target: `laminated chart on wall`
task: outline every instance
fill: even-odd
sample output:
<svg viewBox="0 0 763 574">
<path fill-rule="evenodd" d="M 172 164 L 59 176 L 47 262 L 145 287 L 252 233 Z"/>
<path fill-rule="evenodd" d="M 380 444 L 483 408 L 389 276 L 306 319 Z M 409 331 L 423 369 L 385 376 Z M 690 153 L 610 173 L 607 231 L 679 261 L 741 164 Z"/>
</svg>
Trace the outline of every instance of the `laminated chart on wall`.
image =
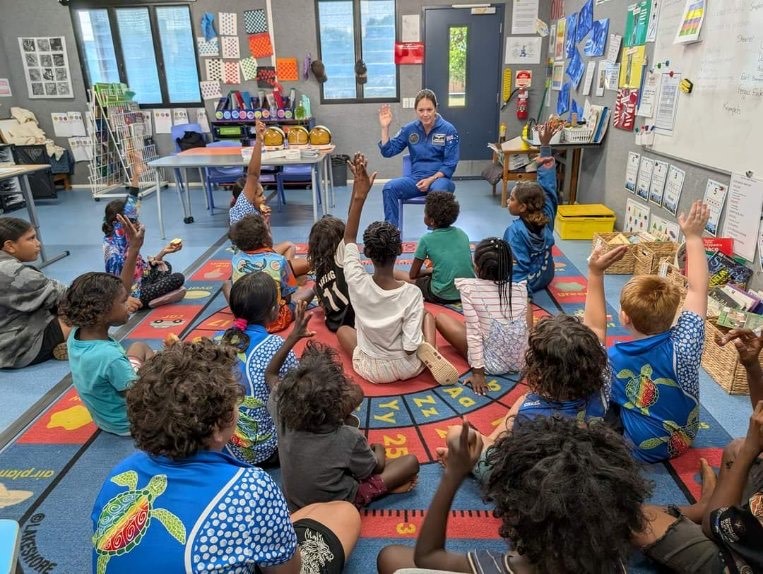
<svg viewBox="0 0 763 574">
<path fill-rule="evenodd" d="M 760 226 L 760 214 L 763 207 L 763 181 L 741 174 L 733 173 L 730 181 L 726 211 L 722 233 L 722 237 L 730 237 L 734 239 L 733 249 L 734 253 L 749 261 L 754 261 L 756 245 L 756 240 L 759 235 L 758 230 Z"/>
<path fill-rule="evenodd" d="M 256 58 L 249 56 L 240 60 L 239 63 L 244 81 L 256 80 L 257 68 L 258 68 Z"/>
<path fill-rule="evenodd" d="M 257 70 L 257 80 L 258 88 L 265 88 L 263 89 L 272 88 L 275 84 L 276 78 L 276 74 L 275 67 L 271 66 L 260 66 Z"/>
<path fill-rule="evenodd" d="M 636 195 L 647 201 L 649 198 L 649 194 L 655 163 L 654 159 L 643 156 L 641 158 L 636 187 Z"/>
<path fill-rule="evenodd" d="M 241 83 L 240 74 L 239 61 L 224 61 L 223 74 L 223 82 L 227 84 L 237 84 Z"/>
<path fill-rule="evenodd" d="M 296 58 L 276 58 L 276 75 L 279 81 L 297 81 L 299 78 L 298 63 Z"/>
<path fill-rule="evenodd" d="M 713 236 L 717 235 L 721 215 L 725 202 L 728 189 L 728 186 L 720 182 L 708 178 L 703 201 L 709 207 L 710 216 L 705 226 L 705 230 Z"/>
<path fill-rule="evenodd" d="M 678 223 L 670 221 L 653 213 L 650 215 L 649 233 L 655 236 L 658 240 L 667 241 L 672 241 L 677 242 L 679 238 L 680 230 Z"/>
<path fill-rule="evenodd" d="M 208 41 L 203 37 L 196 37 L 197 43 L 197 47 L 198 53 L 200 57 L 214 57 L 219 56 L 219 41 L 217 36 Z"/>
<path fill-rule="evenodd" d="M 650 185 L 649 198 L 650 202 L 654 203 L 660 207 L 662 204 L 669 167 L 669 163 L 662 161 L 655 161 L 651 184 Z"/>
<path fill-rule="evenodd" d="M 246 34 L 254 34 L 266 32 L 268 31 L 268 26 L 265 11 L 261 9 L 249 10 L 244 11 L 244 26 Z"/>
<path fill-rule="evenodd" d="M 634 199 L 629 198 L 626 202 L 625 220 L 623 232 L 644 232 L 648 230 L 651 209 L 648 205 L 644 205 Z"/>
<path fill-rule="evenodd" d="M 196 111 L 196 122 L 202 129 L 203 133 L 209 133 L 210 130 L 207 113 L 205 108 L 198 108 Z"/>
<path fill-rule="evenodd" d="M 269 33 L 265 32 L 266 33 L 261 33 L 250 35 L 248 39 L 249 49 L 252 56 L 256 58 L 261 58 L 268 57 L 273 55 L 273 49 Z"/>
<path fill-rule="evenodd" d="M 201 81 L 200 85 L 202 96 L 204 100 L 216 100 L 222 97 L 221 90 L 221 86 L 219 81 Z"/>
<path fill-rule="evenodd" d="M 665 184 L 665 190 L 663 198 L 663 207 L 674 216 L 676 216 L 685 178 L 685 171 L 680 169 L 673 165 L 670 165 Z"/>
<path fill-rule="evenodd" d="M 240 58 L 239 40 L 238 36 L 221 36 L 222 52 L 222 57 L 229 59 L 236 59 Z"/>
<path fill-rule="evenodd" d="M 219 34 L 222 36 L 233 36 L 237 34 L 237 13 L 229 13 L 219 12 Z"/>
<path fill-rule="evenodd" d="M 637 178 L 640 165 L 640 154 L 635 152 L 629 152 L 627 160 L 626 169 L 625 189 L 631 193 L 635 193 L 636 190 Z"/>
<path fill-rule="evenodd" d="M 222 81 L 223 77 L 223 64 L 221 59 L 215 58 L 211 58 L 206 60 L 205 59 L 206 77 L 207 81 Z"/>
<path fill-rule="evenodd" d="M 624 88 L 640 89 L 644 69 L 646 62 L 646 50 L 645 46 L 637 46 L 633 47 L 622 47 L 620 75 L 617 87 Z"/>
<path fill-rule="evenodd" d="M 616 98 L 613 116 L 613 126 L 626 131 L 633 131 L 635 126 L 636 112 L 636 107 L 638 99 L 638 90 L 634 89 L 621 88 L 618 91 Z"/>
</svg>

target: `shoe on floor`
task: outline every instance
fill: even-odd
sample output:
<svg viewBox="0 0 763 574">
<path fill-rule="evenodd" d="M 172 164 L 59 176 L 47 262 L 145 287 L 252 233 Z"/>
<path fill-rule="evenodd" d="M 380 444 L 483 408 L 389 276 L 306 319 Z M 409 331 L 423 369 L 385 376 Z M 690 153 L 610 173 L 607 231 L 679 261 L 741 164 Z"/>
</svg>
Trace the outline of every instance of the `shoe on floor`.
<svg viewBox="0 0 763 574">
<path fill-rule="evenodd" d="M 67 345 L 64 341 L 55 346 L 52 352 L 54 359 L 62 361 L 68 360 L 68 352 Z"/>
<path fill-rule="evenodd" d="M 151 308 L 155 308 L 159 306 L 175 303 L 182 300 L 184 298 L 186 291 L 185 286 L 161 296 L 156 298 L 150 301 L 148 305 Z"/>
<path fill-rule="evenodd" d="M 429 370 L 439 385 L 452 385 L 458 382 L 459 374 L 456 368 L 438 352 L 436 348 L 427 342 L 423 342 L 417 349 L 417 356 L 425 365 Z"/>
</svg>

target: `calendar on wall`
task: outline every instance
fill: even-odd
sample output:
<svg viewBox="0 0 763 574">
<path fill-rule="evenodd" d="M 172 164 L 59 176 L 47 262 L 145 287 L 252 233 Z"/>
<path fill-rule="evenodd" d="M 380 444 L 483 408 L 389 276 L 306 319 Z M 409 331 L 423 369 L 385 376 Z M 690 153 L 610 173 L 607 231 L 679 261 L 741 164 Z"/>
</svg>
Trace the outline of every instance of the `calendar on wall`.
<svg viewBox="0 0 763 574">
<path fill-rule="evenodd" d="M 56 98 L 74 98 L 66 48 L 65 37 L 60 37 L 19 37 L 19 45 L 21 52 L 29 98 L 39 99 Z"/>
</svg>

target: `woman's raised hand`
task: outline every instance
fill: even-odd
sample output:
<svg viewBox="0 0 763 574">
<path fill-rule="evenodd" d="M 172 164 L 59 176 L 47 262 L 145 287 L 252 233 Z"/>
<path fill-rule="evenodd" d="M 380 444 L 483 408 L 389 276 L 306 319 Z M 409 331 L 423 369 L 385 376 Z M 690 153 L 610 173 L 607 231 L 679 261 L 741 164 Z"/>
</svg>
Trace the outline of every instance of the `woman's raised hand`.
<svg viewBox="0 0 763 574">
<path fill-rule="evenodd" d="M 382 128 L 388 128 L 392 121 L 393 117 L 391 109 L 389 104 L 382 104 L 379 110 L 379 123 Z"/>
</svg>

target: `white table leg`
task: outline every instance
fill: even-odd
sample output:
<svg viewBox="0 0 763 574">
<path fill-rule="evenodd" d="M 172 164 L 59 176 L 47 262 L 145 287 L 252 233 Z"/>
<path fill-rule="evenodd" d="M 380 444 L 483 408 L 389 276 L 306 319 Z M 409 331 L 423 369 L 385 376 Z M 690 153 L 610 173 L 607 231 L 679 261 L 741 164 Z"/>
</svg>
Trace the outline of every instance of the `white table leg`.
<svg viewBox="0 0 763 574">
<path fill-rule="evenodd" d="M 335 197 L 335 193 L 333 175 L 333 171 L 331 163 L 330 155 L 327 155 L 328 178 L 331 198 L 331 207 L 334 208 L 336 207 Z"/>
<path fill-rule="evenodd" d="M 159 169 L 155 169 L 156 177 L 157 201 L 157 209 L 159 229 L 161 238 L 165 240 L 165 232 L 164 228 L 162 212 L 161 195 L 160 178 Z M 177 181 L 175 182 L 176 186 L 177 186 Z M 174 169 L 173 172 L 174 175 Z"/>
<path fill-rule="evenodd" d="M 37 266 L 41 268 L 70 255 L 70 251 L 65 251 L 50 258 L 47 256 L 45 247 L 39 225 L 39 221 L 34 200 L 28 178 L 27 174 L 20 176 L 22 192 L 24 197 L 30 221 L 36 232 L 37 238 L 40 243 L 40 256 L 41 264 Z"/>
<path fill-rule="evenodd" d="M 318 186 L 319 180 L 317 170 L 318 172 L 318 166 L 316 162 L 311 165 L 311 183 L 312 191 L 313 209 L 313 213 L 314 221 L 318 221 L 318 192 L 319 194 Z"/>
</svg>

